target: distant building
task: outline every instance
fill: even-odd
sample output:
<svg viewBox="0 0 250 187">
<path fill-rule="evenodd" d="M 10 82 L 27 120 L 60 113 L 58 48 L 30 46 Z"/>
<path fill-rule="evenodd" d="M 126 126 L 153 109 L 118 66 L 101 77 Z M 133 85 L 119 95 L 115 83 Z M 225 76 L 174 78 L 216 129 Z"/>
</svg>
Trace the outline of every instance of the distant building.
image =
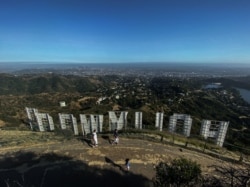
<svg viewBox="0 0 250 187">
<path fill-rule="evenodd" d="M 96 103 L 99 104 L 103 101 L 107 99 L 106 97 L 100 97 L 97 101 Z"/>
<path fill-rule="evenodd" d="M 64 101 L 60 101 L 59 103 L 60 107 L 65 107 L 66 106 L 66 102 Z"/>
</svg>

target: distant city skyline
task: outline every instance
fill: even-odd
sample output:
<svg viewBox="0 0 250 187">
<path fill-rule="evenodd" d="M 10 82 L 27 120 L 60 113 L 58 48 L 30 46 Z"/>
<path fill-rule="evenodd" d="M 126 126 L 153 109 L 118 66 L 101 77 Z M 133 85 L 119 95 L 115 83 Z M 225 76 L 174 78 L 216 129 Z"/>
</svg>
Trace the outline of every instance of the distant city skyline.
<svg viewBox="0 0 250 187">
<path fill-rule="evenodd" d="M 0 4 L 0 62 L 47 62 L 100 63 L 143 62 L 164 62 L 221 63 L 245 63 L 250 64 L 250 4 L 249 0 L 170 0 L 76 0 L 44 0 L 40 1 L 24 0 L 2 0 Z"/>
</svg>

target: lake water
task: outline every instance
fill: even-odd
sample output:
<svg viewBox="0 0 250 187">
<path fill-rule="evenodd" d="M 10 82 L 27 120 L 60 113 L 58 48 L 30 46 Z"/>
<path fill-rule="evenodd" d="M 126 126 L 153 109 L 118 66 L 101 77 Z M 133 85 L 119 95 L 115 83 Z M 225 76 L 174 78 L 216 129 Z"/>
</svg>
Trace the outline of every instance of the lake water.
<svg viewBox="0 0 250 187">
<path fill-rule="evenodd" d="M 202 87 L 205 89 L 217 89 L 222 87 L 220 86 L 222 85 L 218 84 L 210 83 L 212 84 L 208 84 Z"/>
<path fill-rule="evenodd" d="M 247 102 L 250 104 L 250 90 L 248 90 L 240 88 L 234 88 L 237 89 L 240 93 L 241 97 Z M 202 87 L 205 89 L 217 89 L 222 87 L 220 86 L 222 85 L 218 84 L 210 83 L 212 84 L 208 84 Z"/>
<path fill-rule="evenodd" d="M 243 89 L 239 88 L 236 88 L 240 93 L 243 99 L 249 103 L 250 105 L 250 90 Z"/>
</svg>

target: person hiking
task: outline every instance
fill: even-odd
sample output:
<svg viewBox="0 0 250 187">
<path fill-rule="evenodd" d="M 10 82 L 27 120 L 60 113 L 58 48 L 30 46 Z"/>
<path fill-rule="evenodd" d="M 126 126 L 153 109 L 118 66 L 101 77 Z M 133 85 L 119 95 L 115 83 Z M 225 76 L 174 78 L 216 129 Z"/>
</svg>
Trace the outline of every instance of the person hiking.
<svg viewBox="0 0 250 187">
<path fill-rule="evenodd" d="M 114 144 L 118 144 L 119 142 L 118 130 L 116 128 L 114 131 L 114 135 L 113 133 L 114 137 L 114 141 L 112 142 L 112 146 Z"/>
<path fill-rule="evenodd" d="M 130 169 L 130 159 L 127 158 L 125 161 L 125 167 L 128 172 Z"/>
<path fill-rule="evenodd" d="M 92 134 L 93 142 L 93 146 L 96 147 L 98 146 L 98 142 L 96 130 L 95 128 Z"/>
</svg>

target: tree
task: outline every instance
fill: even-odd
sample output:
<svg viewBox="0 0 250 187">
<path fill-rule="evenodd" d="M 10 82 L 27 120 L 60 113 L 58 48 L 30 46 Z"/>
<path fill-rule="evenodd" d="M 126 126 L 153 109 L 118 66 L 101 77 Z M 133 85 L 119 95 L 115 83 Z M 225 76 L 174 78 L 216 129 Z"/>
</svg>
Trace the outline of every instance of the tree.
<svg viewBox="0 0 250 187">
<path fill-rule="evenodd" d="M 160 162 L 156 167 L 156 175 L 153 181 L 154 182 L 154 186 L 159 187 L 170 187 L 190 186 L 195 186 L 196 182 L 201 178 L 201 172 L 200 165 L 195 162 L 188 160 L 184 158 L 178 158 L 180 159 L 175 159 L 170 163 Z"/>
<path fill-rule="evenodd" d="M 229 166 L 215 166 L 215 172 L 219 173 L 218 174 L 217 176 L 221 176 L 216 180 L 220 180 L 221 184 L 221 186 L 226 187 L 226 186 L 235 187 L 244 187 L 249 186 L 250 182 L 250 169 L 246 167 L 246 168 L 235 165 L 231 165 Z"/>
</svg>

